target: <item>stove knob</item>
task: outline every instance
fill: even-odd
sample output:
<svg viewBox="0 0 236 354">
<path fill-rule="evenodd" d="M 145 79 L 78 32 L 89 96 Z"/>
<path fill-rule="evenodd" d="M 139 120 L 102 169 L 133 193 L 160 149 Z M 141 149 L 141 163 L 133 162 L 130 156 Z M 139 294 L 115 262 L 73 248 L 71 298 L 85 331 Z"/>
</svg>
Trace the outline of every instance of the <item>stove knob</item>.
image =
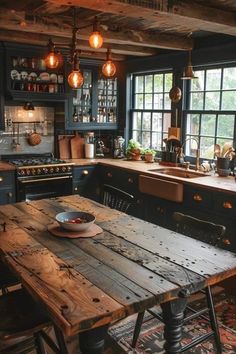
<svg viewBox="0 0 236 354">
<path fill-rule="evenodd" d="M 29 169 L 28 170 L 27 168 L 26 173 L 28 176 L 31 174 L 31 170 Z"/>
<path fill-rule="evenodd" d="M 59 173 L 58 172 L 60 171 L 59 167 L 56 167 L 55 172 Z"/>
<path fill-rule="evenodd" d="M 20 171 L 21 176 L 24 176 L 25 175 L 25 171 L 23 170 Z"/>
<path fill-rule="evenodd" d="M 68 173 L 69 172 L 72 170 L 71 166 L 68 166 L 67 169 Z"/>
<path fill-rule="evenodd" d="M 49 171 L 51 173 L 55 172 L 54 171 L 53 167 L 51 167 Z"/>
<path fill-rule="evenodd" d="M 67 169 L 66 166 L 63 166 L 62 169 L 63 172 L 66 172 Z"/>
<path fill-rule="evenodd" d="M 32 175 L 35 175 L 36 174 L 36 170 L 34 169 L 31 170 Z"/>
<path fill-rule="evenodd" d="M 49 168 L 43 168 L 43 172 L 46 174 L 47 174 L 49 170 L 47 169 Z"/>
<path fill-rule="evenodd" d="M 41 174 L 41 169 L 39 167 L 37 170 L 37 174 Z"/>
</svg>

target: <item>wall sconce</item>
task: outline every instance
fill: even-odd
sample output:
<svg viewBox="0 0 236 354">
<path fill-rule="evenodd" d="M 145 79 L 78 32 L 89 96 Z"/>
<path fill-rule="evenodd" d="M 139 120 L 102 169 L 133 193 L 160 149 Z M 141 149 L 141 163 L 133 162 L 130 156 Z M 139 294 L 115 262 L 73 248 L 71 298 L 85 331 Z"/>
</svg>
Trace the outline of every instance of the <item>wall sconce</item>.
<svg viewBox="0 0 236 354">
<path fill-rule="evenodd" d="M 102 47 L 104 41 L 102 36 L 99 30 L 99 25 L 98 20 L 96 15 L 94 20 L 93 27 L 93 31 L 89 38 L 89 44 L 91 48 L 98 49 Z"/>
<path fill-rule="evenodd" d="M 104 76 L 109 78 L 114 76 L 116 72 L 116 67 L 114 63 L 112 61 L 111 57 L 111 53 L 110 49 L 107 49 L 107 56 L 106 61 L 103 65 L 102 68 L 102 72 Z"/>
<path fill-rule="evenodd" d="M 32 102 L 25 102 L 23 106 L 23 109 L 27 111 L 31 111 L 36 109 L 35 108 Z"/>
<path fill-rule="evenodd" d="M 192 64 L 191 59 L 191 51 L 189 51 L 188 62 L 188 63 L 184 70 L 183 76 L 180 78 L 184 80 L 198 79 L 198 77 L 196 77 L 194 73 Z"/>
</svg>

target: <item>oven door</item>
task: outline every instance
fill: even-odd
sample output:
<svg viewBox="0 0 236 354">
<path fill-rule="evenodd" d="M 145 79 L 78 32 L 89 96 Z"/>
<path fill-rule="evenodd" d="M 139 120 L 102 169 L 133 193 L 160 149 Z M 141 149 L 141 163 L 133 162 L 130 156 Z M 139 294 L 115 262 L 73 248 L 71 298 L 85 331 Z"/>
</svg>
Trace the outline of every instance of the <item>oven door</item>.
<svg viewBox="0 0 236 354">
<path fill-rule="evenodd" d="M 55 197 L 60 196 L 72 194 L 72 175 L 67 175 L 65 176 L 48 177 L 42 178 L 29 178 L 18 180 L 17 197 L 17 201 L 22 201 L 39 200 L 39 199 Z"/>
</svg>

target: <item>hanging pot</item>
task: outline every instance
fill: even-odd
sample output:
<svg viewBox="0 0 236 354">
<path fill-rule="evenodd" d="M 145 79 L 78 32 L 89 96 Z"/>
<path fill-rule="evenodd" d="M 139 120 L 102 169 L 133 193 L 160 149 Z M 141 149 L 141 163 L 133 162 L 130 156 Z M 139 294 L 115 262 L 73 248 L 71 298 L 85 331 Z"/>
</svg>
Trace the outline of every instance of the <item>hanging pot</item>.
<svg viewBox="0 0 236 354">
<path fill-rule="evenodd" d="M 29 145 L 33 146 L 37 145 L 41 143 L 41 136 L 40 134 L 36 132 L 36 122 L 34 125 L 34 132 L 30 133 L 28 137 L 28 141 Z"/>
</svg>

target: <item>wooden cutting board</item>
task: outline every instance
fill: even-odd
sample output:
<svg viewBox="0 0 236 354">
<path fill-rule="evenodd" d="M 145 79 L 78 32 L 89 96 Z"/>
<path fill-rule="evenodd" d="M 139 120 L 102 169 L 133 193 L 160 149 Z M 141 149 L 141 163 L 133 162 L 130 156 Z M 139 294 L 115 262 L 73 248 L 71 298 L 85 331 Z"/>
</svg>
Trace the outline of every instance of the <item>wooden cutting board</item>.
<svg viewBox="0 0 236 354">
<path fill-rule="evenodd" d="M 60 137 L 58 142 L 59 146 L 59 153 L 60 159 L 69 159 L 71 158 L 70 143 L 70 138 L 66 136 L 61 136 L 63 137 Z"/>
<path fill-rule="evenodd" d="M 70 142 L 71 148 L 71 155 L 72 159 L 75 159 L 84 158 L 85 154 L 84 153 L 84 138 L 82 138 L 76 131 L 76 135 L 72 138 L 71 138 Z"/>
</svg>

